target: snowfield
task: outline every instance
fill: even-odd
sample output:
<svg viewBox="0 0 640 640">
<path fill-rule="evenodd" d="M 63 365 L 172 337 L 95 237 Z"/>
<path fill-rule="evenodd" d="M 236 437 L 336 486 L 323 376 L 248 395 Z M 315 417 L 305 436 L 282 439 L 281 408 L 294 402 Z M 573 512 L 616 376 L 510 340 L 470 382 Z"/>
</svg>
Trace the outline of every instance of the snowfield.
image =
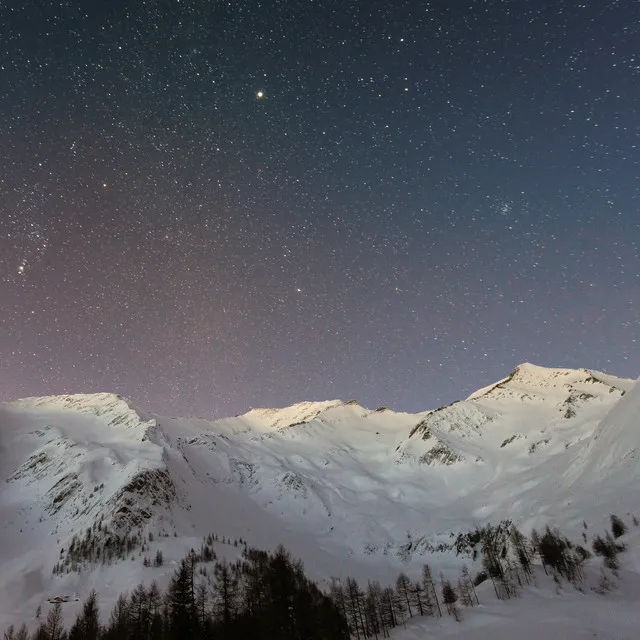
<svg viewBox="0 0 640 640">
<path fill-rule="evenodd" d="M 304 562 L 309 576 L 324 584 L 333 575 L 393 584 L 399 570 L 418 577 L 424 562 L 454 578 L 464 563 L 476 570 L 470 558 L 451 549 L 456 534 L 509 518 L 525 533 L 550 523 L 578 542 L 587 523 L 589 535 L 603 533 L 613 512 L 630 524 L 618 587 L 605 595 L 565 588 L 560 596 L 544 575 L 517 600 L 499 601 L 481 584 L 483 607 L 465 612 L 465 620 L 411 621 L 394 638 L 450 637 L 466 631 L 471 638 L 499 637 L 540 638 L 637 638 L 640 627 L 640 535 L 631 518 L 640 515 L 638 455 L 640 451 L 640 387 L 636 382 L 589 370 L 549 369 L 523 363 L 507 377 L 450 406 L 415 414 L 365 408 L 352 401 L 303 402 L 283 409 L 255 409 L 237 417 L 214 420 L 199 418 L 168 418 L 141 411 L 119 396 L 107 393 L 22 399 L 0 405 L 0 469 L 4 481 L 0 493 L 0 629 L 32 619 L 38 606 L 53 597 L 78 595 L 82 599 L 95 587 L 104 612 L 109 610 L 118 593 L 155 578 L 164 587 L 180 558 L 210 533 L 217 534 L 216 554 L 236 558 L 241 550 L 232 543 L 241 538 L 254 547 L 270 549 L 281 543 Z M 83 538 L 89 528 L 97 541 L 133 533 L 146 542 L 144 551 L 136 543 L 120 558 L 105 559 L 110 542 L 102 551 L 101 560 L 83 564 L 78 571 L 52 571 L 68 554 L 72 537 Z M 143 567 L 143 556 L 154 556 L 160 548 L 166 561 L 162 567 Z M 591 584 L 597 584 L 601 559 L 592 559 L 589 566 Z M 65 615 L 73 617 L 80 604 L 64 603 Z"/>
</svg>

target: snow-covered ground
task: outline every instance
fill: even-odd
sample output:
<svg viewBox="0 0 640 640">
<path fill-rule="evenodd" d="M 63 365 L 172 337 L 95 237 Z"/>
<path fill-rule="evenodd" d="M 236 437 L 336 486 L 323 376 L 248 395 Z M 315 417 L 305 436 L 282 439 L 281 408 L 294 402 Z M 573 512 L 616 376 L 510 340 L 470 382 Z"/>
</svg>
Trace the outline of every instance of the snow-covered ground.
<svg viewBox="0 0 640 640">
<path fill-rule="evenodd" d="M 450 616 L 439 619 L 424 619 L 414 618 L 407 622 L 406 628 L 394 630 L 391 637 L 395 640 L 419 640 L 463 637 L 472 640 L 499 640 L 517 638 L 521 640 L 628 640 L 637 639 L 640 626 L 640 586 L 635 575 L 634 588 L 629 588 L 625 583 L 629 576 L 625 575 L 616 589 L 603 595 L 597 594 L 590 590 L 583 592 L 567 587 L 557 592 L 549 580 L 538 587 L 527 587 L 518 599 L 504 601 L 496 600 L 488 589 L 480 589 L 481 606 L 471 609 L 464 609 L 462 622 L 455 622 Z"/>
<path fill-rule="evenodd" d="M 450 545 L 456 533 L 511 517 L 524 531 L 550 523 L 577 541 L 587 521 L 590 533 L 602 533 L 612 512 L 630 521 L 632 512 L 640 515 L 637 453 L 640 440 L 640 388 L 631 381 L 588 370 L 548 369 L 524 363 L 504 379 L 451 406 L 416 414 L 366 409 L 351 401 L 304 402 L 284 409 L 255 409 L 241 416 L 213 421 L 200 418 L 167 418 L 146 413 L 111 393 L 25 399 L 0 406 L 0 471 L 4 480 L 0 494 L 0 628 L 32 617 L 38 605 L 53 595 L 77 593 L 82 598 L 95 586 L 107 610 L 119 592 L 154 578 L 166 583 L 175 563 L 206 534 L 245 539 L 251 546 L 269 549 L 282 542 L 296 556 L 302 557 L 311 576 L 322 581 L 333 575 L 393 582 L 399 570 L 417 576 L 424 561 L 453 576 L 462 563 L 471 561 L 450 551 L 431 553 L 439 545 Z M 538 637 L 633 637 L 625 635 L 563 635 L 562 616 L 570 621 L 582 606 L 602 609 L 603 619 L 608 616 L 606 607 L 623 607 L 640 589 L 626 593 L 624 575 L 619 590 L 608 596 L 568 594 L 549 603 L 547 590 L 533 591 L 518 602 L 495 602 L 472 612 L 463 623 L 480 635 L 491 627 L 510 638 L 509 625 L 529 616 L 538 622 L 542 606 L 556 625 Z M 154 533 L 145 556 L 163 550 L 167 563 L 161 568 L 143 567 L 139 548 L 118 564 L 87 566 L 83 571 L 53 575 L 52 568 L 65 555 L 71 536 L 99 523 L 112 531 Z M 219 541 L 215 551 L 233 558 L 239 549 Z M 396 637 L 420 638 L 417 622 Z M 444 622 L 435 624 L 443 635 L 461 632 Z M 634 552 L 629 552 L 632 576 L 640 569 Z M 76 604 L 67 603 L 64 609 L 71 614 Z"/>
<path fill-rule="evenodd" d="M 619 556 L 621 567 L 616 578 L 609 570 L 604 570 L 609 582 L 609 591 L 601 592 L 602 560 L 594 557 L 587 561 L 584 571 L 585 579 L 579 590 L 564 582 L 559 585 L 538 566 L 535 572 L 535 584 L 523 587 L 518 598 L 508 600 L 498 600 L 489 581 L 476 588 L 481 606 L 462 609 L 462 622 L 456 622 L 452 617 L 434 618 L 413 618 L 407 622 L 406 627 L 392 631 L 392 640 L 419 640 L 463 637 L 472 640 L 489 640 L 518 638 L 518 640 L 595 640 L 630 640 L 639 638 L 640 615 L 640 527 L 632 526 L 622 539 L 628 549 Z"/>
</svg>

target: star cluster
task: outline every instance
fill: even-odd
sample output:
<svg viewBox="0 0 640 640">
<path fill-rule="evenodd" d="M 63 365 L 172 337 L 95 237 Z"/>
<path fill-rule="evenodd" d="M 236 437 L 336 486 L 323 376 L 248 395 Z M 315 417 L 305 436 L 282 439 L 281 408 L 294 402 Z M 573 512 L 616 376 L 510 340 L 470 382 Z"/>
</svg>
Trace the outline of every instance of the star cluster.
<svg viewBox="0 0 640 640">
<path fill-rule="evenodd" d="M 640 287 L 640 50 L 640 8 L 633 0 L 604 3 L 416 0 L 394 2 L 129 0 L 71 3 L 30 1 L 0 3 L 0 395 L 5 398 L 67 392 L 114 390 L 159 413 L 229 415 L 256 406 L 279 406 L 303 399 L 355 398 L 365 405 L 420 411 L 454 399 L 505 375 L 519 362 L 602 369 L 637 377 Z"/>
</svg>

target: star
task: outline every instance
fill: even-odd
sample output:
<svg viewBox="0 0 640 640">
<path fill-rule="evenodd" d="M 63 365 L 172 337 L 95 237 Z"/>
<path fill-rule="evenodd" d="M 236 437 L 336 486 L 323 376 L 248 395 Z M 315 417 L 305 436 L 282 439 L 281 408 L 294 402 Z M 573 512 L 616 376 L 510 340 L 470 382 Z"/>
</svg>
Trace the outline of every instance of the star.
<svg viewBox="0 0 640 640">
<path fill-rule="evenodd" d="M 262 99 L 264 96 L 264 92 L 261 90 L 260 90 L 256 93 L 256 96 L 258 99 Z"/>
</svg>

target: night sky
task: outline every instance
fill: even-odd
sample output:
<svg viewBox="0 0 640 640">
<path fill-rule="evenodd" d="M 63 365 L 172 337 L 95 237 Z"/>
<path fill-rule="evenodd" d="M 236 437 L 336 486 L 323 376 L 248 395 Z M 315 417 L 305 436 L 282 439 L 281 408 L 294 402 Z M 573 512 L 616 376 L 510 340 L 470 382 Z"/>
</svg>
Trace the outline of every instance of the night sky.
<svg viewBox="0 0 640 640">
<path fill-rule="evenodd" d="M 636 378 L 640 372 L 640 3 L 635 0 L 606 1 L 388 0 L 127 0 L 96 2 L 0 1 L 0 397 L 100 391 L 119 392 L 149 410 L 174 415 L 230 416 L 256 406 L 283 406 L 296 401 L 337 398 L 410 411 L 437 407 L 507 375 L 517 363 L 594 368 Z"/>
</svg>

